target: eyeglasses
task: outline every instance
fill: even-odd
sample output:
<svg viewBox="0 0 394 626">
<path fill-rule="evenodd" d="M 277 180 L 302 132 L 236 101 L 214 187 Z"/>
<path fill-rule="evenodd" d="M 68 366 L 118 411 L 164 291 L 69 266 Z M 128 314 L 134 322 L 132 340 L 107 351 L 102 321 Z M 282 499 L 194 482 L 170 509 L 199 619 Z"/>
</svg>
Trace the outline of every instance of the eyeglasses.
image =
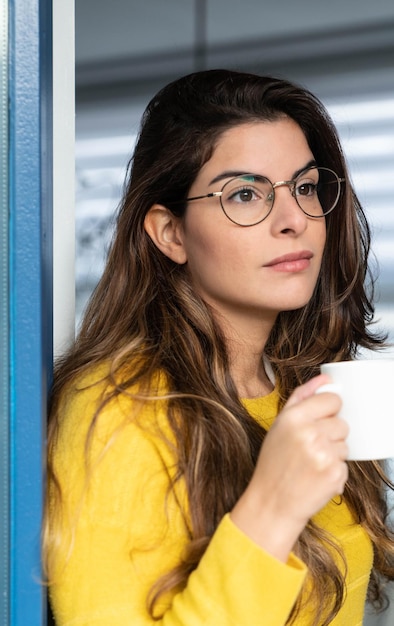
<svg viewBox="0 0 394 626">
<path fill-rule="evenodd" d="M 287 186 L 302 211 L 310 218 L 321 218 L 329 214 L 337 205 L 341 190 L 341 184 L 345 179 L 339 178 L 337 174 L 329 168 L 313 166 L 300 173 L 294 180 L 286 181 L 280 181 L 273 183 L 266 177 L 252 174 L 243 174 L 235 177 L 226 182 L 220 191 L 189 198 L 185 201 L 189 202 L 204 198 L 219 197 L 222 209 L 228 219 L 240 226 L 253 226 L 265 220 L 272 210 L 275 199 L 275 189 L 282 186 Z"/>
</svg>

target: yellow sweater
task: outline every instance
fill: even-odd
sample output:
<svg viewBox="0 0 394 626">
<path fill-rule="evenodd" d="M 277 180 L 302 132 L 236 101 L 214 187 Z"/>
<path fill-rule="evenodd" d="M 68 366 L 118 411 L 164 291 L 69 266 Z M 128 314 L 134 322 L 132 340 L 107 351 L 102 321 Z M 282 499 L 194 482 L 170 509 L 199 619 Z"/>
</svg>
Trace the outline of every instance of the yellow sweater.
<svg viewBox="0 0 394 626">
<path fill-rule="evenodd" d="M 234 525 L 228 515 L 223 518 L 197 568 L 191 575 L 185 589 L 167 595 L 160 604 L 165 614 L 160 621 L 152 621 L 146 609 L 147 595 L 153 583 L 176 564 L 188 539 L 186 518 L 188 506 L 184 484 L 180 480 L 174 493 L 167 494 L 169 477 L 175 470 L 174 450 L 159 437 L 158 428 L 171 439 L 165 416 L 164 401 L 143 407 L 138 416 L 138 422 L 129 419 L 133 401 L 123 396 L 111 402 L 100 415 L 91 443 L 92 466 L 87 482 L 84 462 L 86 435 L 103 387 L 90 385 L 82 391 L 68 393 L 62 404 L 62 420 L 54 458 L 55 469 L 61 485 L 64 505 L 62 509 L 63 541 L 52 553 L 57 568 L 50 591 L 51 601 L 58 626 L 220 626 L 284 626 L 302 587 L 306 574 L 306 566 L 292 554 L 286 564 L 280 562 L 257 546 Z M 337 538 L 344 550 L 347 562 L 347 597 L 343 607 L 332 624 L 336 626 L 361 626 L 366 592 L 373 557 L 371 543 L 362 528 L 356 525 L 346 504 L 331 502 L 313 519 Z M 245 401 L 245 405 L 253 417 L 269 428 L 277 413 L 277 395 L 274 391 L 268 397 Z M 309 610 L 298 618 L 297 625 L 308 626 L 311 622 Z M 98 378 L 97 372 L 82 382 L 84 387 Z"/>
</svg>

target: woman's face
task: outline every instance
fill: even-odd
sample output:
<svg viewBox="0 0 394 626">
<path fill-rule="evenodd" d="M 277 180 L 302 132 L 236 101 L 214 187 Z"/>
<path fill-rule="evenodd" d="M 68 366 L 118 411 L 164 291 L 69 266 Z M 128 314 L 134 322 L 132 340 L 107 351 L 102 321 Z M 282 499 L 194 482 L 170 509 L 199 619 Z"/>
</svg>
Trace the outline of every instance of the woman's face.
<svg viewBox="0 0 394 626">
<path fill-rule="evenodd" d="M 326 237 L 325 218 L 313 219 L 304 215 L 286 185 L 275 188 L 275 201 L 272 211 L 264 221 L 254 226 L 242 227 L 231 222 L 222 211 L 218 196 L 189 202 L 182 226 L 182 237 L 188 268 L 194 287 L 204 300 L 229 321 L 263 319 L 272 323 L 280 311 L 297 309 L 305 305 L 311 298 L 319 273 Z M 240 125 L 227 131 L 221 136 L 209 161 L 204 164 L 190 190 L 189 198 L 220 190 L 226 181 L 232 177 L 231 172 L 238 172 L 264 175 L 272 182 L 292 180 L 298 172 L 310 164 L 314 157 L 299 126 L 292 119 L 285 118 L 272 122 L 259 122 Z M 220 182 L 212 182 L 220 176 Z"/>
</svg>

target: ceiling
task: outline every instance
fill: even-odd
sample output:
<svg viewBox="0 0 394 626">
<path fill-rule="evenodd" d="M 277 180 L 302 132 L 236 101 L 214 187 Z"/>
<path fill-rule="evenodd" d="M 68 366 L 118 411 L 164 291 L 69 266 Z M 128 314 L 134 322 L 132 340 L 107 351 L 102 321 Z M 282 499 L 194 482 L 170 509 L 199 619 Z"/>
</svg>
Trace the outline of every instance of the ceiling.
<svg viewBox="0 0 394 626">
<path fill-rule="evenodd" d="M 285 73 L 297 79 L 308 76 L 318 81 L 319 76 L 329 73 L 342 73 L 369 68 L 377 71 L 376 83 L 383 67 L 394 66 L 394 3 L 390 0 L 360 0 L 348 2 L 341 0 L 326 2 L 315 0 L 154 0 L 76 0 L 76 71 L 77 97 L 80 101 L 93 96 L 102 98 L 131 91 L 135 94 L 151 85 L 154 92 L 158 83 L 201 67 L 226 67 L 255 69 L 272 73 Z"/>
<path fill-rule="evenodd" d="M 343 0 L 332 0 L 326 3 L 315 0 L 241 0 L 127 0 L 76 0 L 76 57 L 78 65 L 112 60 L 140 58 L 144 56 L 161 55 L 192 49 L 195 44 L 196 35 L 205 39 L 207 46 L 212 49 L 229 45 L 242 46 L 258 40 L 262 41 L 280 38 L 283 42 L 287 37 L 290 41 L 295 37 L 306 37 L 310 34 L 319 36 L 327 32 L 342 31 L 350 32 L 365 28 L 370 29 L 372 34 L 377 25 L 394 24 L 394 3 L 390 0 L 362 0 L 347 2 Z"/>
</svg>

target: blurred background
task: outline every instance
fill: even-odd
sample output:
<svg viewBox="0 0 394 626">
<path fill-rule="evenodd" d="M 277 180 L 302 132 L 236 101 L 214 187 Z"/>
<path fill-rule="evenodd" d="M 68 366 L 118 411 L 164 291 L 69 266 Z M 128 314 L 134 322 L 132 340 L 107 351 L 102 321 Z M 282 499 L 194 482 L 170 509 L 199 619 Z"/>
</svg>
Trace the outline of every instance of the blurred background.
<svg viewBox="0 0 394 626">
<path fill-rule="evenodd" d="M 77 325 L 87 299 L 100 276 L 112 227 L 112 217 L 120 197 L 126 164 L 131 155 L 142 111 L 151 97 L 162 85 L 183 74 L 199 69 L 222 67 L 276 75 L 300 82 L 318 95 L 328 108 L 340 132 L 354 182 L 373 228 L 373 249 L 379 270 L 376 323 L 388 329 L 394 342 L 394 3 L 390 0 L 347 2 L 336 0 L 330 2 L 269 0 L 152 0 L 76 0 L 76 233 L 76 319 Z"/>
<path fill-rule="evenodd" d="M 359 0 L 355 2 L 306 0 L 144 0 L 76 0 L 76 323 L 102 271 L 113 222 L 113 216 L 120 198 L 126 166 L 132 152 L 142 112 L 149 100 L 160 87 L 179 76 L 196 70 L 221 67 L 275 75 L 295 80 L 312 90 L 325 103 L 339 130 L 355 186 L 371 224 L 373 233 L 374 269 L 378 270 L 376 324 L 388 330 L 394 343 L 394 3 L 390 0 Z M 394 624 L 394 609 L 380 617 L 366 618 L 368 626 Z"/>
</svg>

